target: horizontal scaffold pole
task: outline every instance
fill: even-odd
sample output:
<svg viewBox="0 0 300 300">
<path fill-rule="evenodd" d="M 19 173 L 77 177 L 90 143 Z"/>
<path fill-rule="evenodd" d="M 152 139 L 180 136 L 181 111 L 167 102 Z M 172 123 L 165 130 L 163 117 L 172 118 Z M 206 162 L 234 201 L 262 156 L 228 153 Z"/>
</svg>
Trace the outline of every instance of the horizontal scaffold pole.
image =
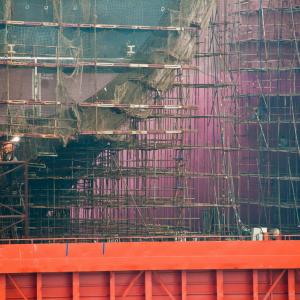
<svg viewBox="0 0 300 300">
<path fill-rule="evenodd" d="M 54 27 L 73 28 L 96 29 L 102 29 L 131 30 L 154 31 L 179 31 L 190 30 L 193 29 L 188 27 L 170 26 L 158 26 L 136 25 L 131 25 L 111 24 L 89 23 L 77 23 L 55 22 L 43 22 L 27 21 L 5 20 L 0 20 L 0 24 L 7 25 L 23 26 L 38 27 Z"/>
<path fill-rule="evenodd" d="M 27 67 L 55 68 L 60 68 L 58 67 L 67 68 L 85 67 L 108 68 L 117 68 L 150 69 L 181 69 L 183 70 L 188 69 L 192 69 L 196 70 L 199 67 L 191 65 L 169 64 L 130 63 L 114 62 L 101 62 L 93 60 L 78 60 L 72 57 L 21 57 L 0 57 L 0 65 Z M 67 63 L 66 61 L 71 61 L 71 63 Z M 55 61 L 53 62 L 47 62 L 49 61 Z"/>
<path fill-rule="evenodd" d="M 175 105 L 177 104 L 171 105 L 149 104 L 125 104 L 117 103 L 99 102 L 95 102 L 91 103 L 85 102 L 87 103 L 81 103 L 77 105 L 80 107 L 84 107 L 88 108 L 92 107 L 101 108 L 106 108 L 141 109 L 164 109 L 168 110 L 189 109 L 193 109 L 193 110 L 197 109 L 197 106 L 187 105 Z M 15 105 L 43 105 L 47 106 L 54 105 L 63 105 L 62 101 L 48 100 L 23 100 L 17 99 L 19 100 L 0 100 L 0 104 Z M 72 102 L 67 104 L 72 105 Z"/>
</svg>

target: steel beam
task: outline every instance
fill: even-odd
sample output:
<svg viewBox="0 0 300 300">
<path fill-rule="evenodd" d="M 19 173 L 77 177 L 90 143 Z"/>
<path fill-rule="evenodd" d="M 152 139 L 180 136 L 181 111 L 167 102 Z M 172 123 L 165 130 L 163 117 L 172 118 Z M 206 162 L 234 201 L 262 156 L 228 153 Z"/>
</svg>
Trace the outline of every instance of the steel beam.
<svg viewBox="0 0 300 300">
<path fill-rule="evenodd" d="M 132 278 L 129 284 L 126 288 L 122 295 L 122 299 L 125 299 L 132 288 L 138 280 L 143 274 L 144 272 L 142 271 L 140 272 L 139 272 L 136 276 Z"/>
<path fill-rule="evenodd" d="M 168 288 L 164 283 L 160 277 L 160 275 L 155 272 L 152 273 L 154 274 L 152 274 L 155 281 L 157 281 L 161 287 L 169 297 L 172 300 L 176 300 L 174 296 L 173 294 L 172 296 L 172 294 Z"/>
<path fill-rule="evenodd" d="M 286 272 L 286 270 L 282 270 L 280 274 L 278 275 L 276 279 L 270 287 L 268 291 L 264 297 L 263 300 L 268 300 L 269 298 L 272 294 L 272 293 L 277 286 L 280 281 Z"/>
<path fill-rule="evenodd" d="M 116 298 L 116 285 L 115 272 L 110 272 L 110 300 L 115 300 Z"/>
<path fill-rule="evenodd" d="M 4 274 L 0 274 L 0 299 L 6 299 L 6 275 Z"/>
<path fill-rule="evenodd" d="M 8 275 L 8 277 L 10 281 L 17 291 L 20 296 L 21 296 L 23 300 L 29 300 L 25 295 L 21 288 L 19 287 L 17 282 L 15 280 L 11 275 Z"/>
<path fill-rule="evenodd" d="M 259 296 L 258 283 L 258 270 L 253 270 L 252 275 L 252 282 L 253 296 L 253 300 L 259 300 Z"/>
<path fill-rule="evenodd" d="M 254 270 L 233 270 L 229 271 L 217 270 L 211 270 L 208 272 L 201 270 L 193 270 L 181 271 L 188 276 L 185 288 L 189 290 L 189 294 L 180 292 L 180 287 L 185 286 L 178 279 L 179 272 L 167 270 L 161 271 L 152 271 L 148 270 L 137 273 L 120 271 L 108 272 L 91 272 L 73 273 L 61 271 L 51 274 L 43 274 L 25 273 L 15 274 L 12 281 L 6 287 L 5 280 L 5 276 L 1 274 L 0 281 L 1 290 L 0 299 L 36 299 L 38 300 L 51 298 L 56 299 L 61 299 L 67 297 L 74 299 L 98 299 L 104 297 L 110 299 L 130 299 L 134 300 L 141 299 L 182 299 L 182 295 L 187 295 L 186 299 L 192 298 L 197 299 L 233 299 L 248 300 L 252 292 L 252 286 L 249 282 L 249 277 Z M 300 293 L 296 288 L 299 284 L 299 277 L 294 277 L 295 270 L 290 271 L 290 285 L 285 284 L 286 280 L 277 280 L 272 284 L 272 291 L 270 291 L 270 284 L 265 280 L 270 274 L 272 279 L 274 271 L 265 269 L 258 271 L 262 274 L 258 278 L 258 283 L 261 291 L 269 291 L 267 295 L 259 295 L 262 300 L 264 296 L 270 299 L 274 298 L 287 299 L 298 299 Z M 128 285 L 126 294 L 122 293 L 126 281 Z M 41 290 L 42 286 L 46 288 L 43 294 Z M 33 283 L 36 278 L 36 285 Z M 286 272 L 284 269 L 279 271 Z M 279 287 L 277 290 L 273 287 Z"/>
<path fill-rule="evenodd" d="M 36 294 L 37 300 L 42 300 L 43 296 L 42 295 L 42 275 L 41 273 L 37 273 L 36 278 Z"/>
<path fill-rule="evenodd" d="M 224 298 L 224 277 L 223 270 L 217 270 L 216 273 L 216 282 L 217 288 L 216 286 L 217 294 L 217 300 L 223 300 Z"/>
<path fill-rule="evenodd" d="M 288 272 L 288 299 L 291 300 L 296 300 L 296 293 L 295 276 L 295 270 L 289 269 Z"/>
<path fill-rule="evenodd" d="M 152 286 L 153 282 L 152 281 L 152 272 L 150 271 L 145 271 L 145 300 L 152 300 L 152 288 L 153 290 Z"/>
<path fill-rule="evenodd" d="M 106 297 L 111 300 L 122 299 L 140 299 L 151 300 L 155 297 L 159 298 L 188 300 L 190 296 L 199 299 L 214 298 L 218 300 L 236 298 L 243 300 L 249 299 L 249 295 L 253 295 L 251 299 L 270 299 L 280 294 L 283 299 L 296 300 L 300 295 L 297 289 L 300 278 L 294 274 L 300 269 L 300 258 L 299 241 L 275 241 L 221 242 L 211 242 L 107 243 L 105 255 L 101 252 L 101 243 L 79 244 L 69 244 L 69 251 L 66 257 L 65 244 L 0 245 L 0 263 L 2 275 L 0 275 L 0 299 L 7 299 L 18 298 L 25 300 L 34 297 L 38 300 L 50 296 L 56 299 L 62 298 L 68 295 L 73 299 Z M 9 261 L 11 274 L 7 273 L 8 266 L 3 257 Z M 92 261 L 86 261 L 87 256 Z M 252 284 L 248 281 L 252 277 Z M 6 277 L 9 282 L 6 286 Z"/>
<path fill-rule="evenodd" d="M 242 269 L 246 270 L 261 269 L 300 269 L 300 241 L 270 240 L 268 241 L 218 241 L 196 242 L 136 242 L 106 243 L 105 257 L 100 250 L 102 243 L 69 243 L 69 252 L 68 259 L 65 259 L 65 244 L 37 244 L 15 245 L 1 245 L 0 256 L 1 272 L 9 274 L 18 273 L 60 272 L 62 269 L 66 272 L 118 271 L 165 270 L 197 270 L 202 269 L 211 270 Z M 50 261 L 47 254 L 51 257 Z"/>
<path fill-rule="evenodd" d="M 79 274 L 78 272 L 74 272 L 72 275 L 72 287 L 73 291 L 72 296 L 73 294 L 73 300 L 80 300 L 80 290 L 79 286 L 80 288 L 79 279 Z"/>
<path fill-rule="evenodd" d="M 181 297 L 182 295 L 181 300 L 187 300 L 187 273 L 184 269 L 182 272 L 181 270 Z"/>
</svg>

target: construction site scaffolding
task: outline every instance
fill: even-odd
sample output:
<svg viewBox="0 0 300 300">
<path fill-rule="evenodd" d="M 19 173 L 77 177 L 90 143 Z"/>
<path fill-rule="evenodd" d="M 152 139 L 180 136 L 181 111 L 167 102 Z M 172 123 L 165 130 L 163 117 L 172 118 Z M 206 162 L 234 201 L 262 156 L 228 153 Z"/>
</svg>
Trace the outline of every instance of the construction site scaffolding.
<svg viewBox="0 0 300 300">
<path fill-rule="evenodd" d="M 8 178 L 5 162 L 1 163 L 1 238 L 37 237 L 100 237 L 118 240 L 122 237 L 139 236 L 157 236 L 176 237 L 202 235 L 249 235 L 252 227 L 278 228 L 286 233 L 296 233 L 299 223 L 299 103 L 299 18 L 300 10 L 298 1 L 213 1 L 126 1 L 125 5 L 117 1 L 73 1 L 72 5 L 57 0 L 40 2 L 25 1 L 6 1 L 6 5 L 0 4 L 0 74 L 0 126 L 3 142 L 18 136 L 21 140 L 16 149 L 16 157 L 28 165 L 28 178 L 19 172 L 15 178 Z M 28 192 L 28 206 L 21 201 Z M 133 8 L 132 16 L 126 17 Z M 16 216 L 16 209 L 22 217 Z"/>
</svg>

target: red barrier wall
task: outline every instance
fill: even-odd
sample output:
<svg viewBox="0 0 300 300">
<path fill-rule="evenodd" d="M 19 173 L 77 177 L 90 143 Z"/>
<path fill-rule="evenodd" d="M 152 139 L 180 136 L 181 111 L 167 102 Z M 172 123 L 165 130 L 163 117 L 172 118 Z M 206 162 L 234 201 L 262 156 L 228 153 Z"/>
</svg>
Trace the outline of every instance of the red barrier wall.
<svg viewBox="0 0 300 300">
<path fill-rule="evenodd" d="M 191 299 L 242 299 L 275 299 L 300 299 L 300 241 L 266 241 L 256 242 L 230 241 L 226 242 L 187 242 L 135 243 L 116 243 L 28 245 L 0 245 L 0 299 L 132 299 L 182 299 L 186 300 Z"/>
</svg>

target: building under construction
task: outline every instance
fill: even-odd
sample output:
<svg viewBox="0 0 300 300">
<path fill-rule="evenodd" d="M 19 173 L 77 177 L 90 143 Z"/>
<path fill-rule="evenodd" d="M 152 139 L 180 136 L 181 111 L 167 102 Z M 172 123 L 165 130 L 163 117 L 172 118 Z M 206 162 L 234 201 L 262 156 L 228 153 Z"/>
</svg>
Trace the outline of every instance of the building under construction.
<svg viewBox="0 0 300 300">
<path fill-rule="evenodd" d="M 183 299 L 300 299 L 300 243 L 300 193 L 300 0 L 0 0 L 0 243 L 0 299 Z M 170 257 L 169 263 L 160 257 Z"/>
</svg>

